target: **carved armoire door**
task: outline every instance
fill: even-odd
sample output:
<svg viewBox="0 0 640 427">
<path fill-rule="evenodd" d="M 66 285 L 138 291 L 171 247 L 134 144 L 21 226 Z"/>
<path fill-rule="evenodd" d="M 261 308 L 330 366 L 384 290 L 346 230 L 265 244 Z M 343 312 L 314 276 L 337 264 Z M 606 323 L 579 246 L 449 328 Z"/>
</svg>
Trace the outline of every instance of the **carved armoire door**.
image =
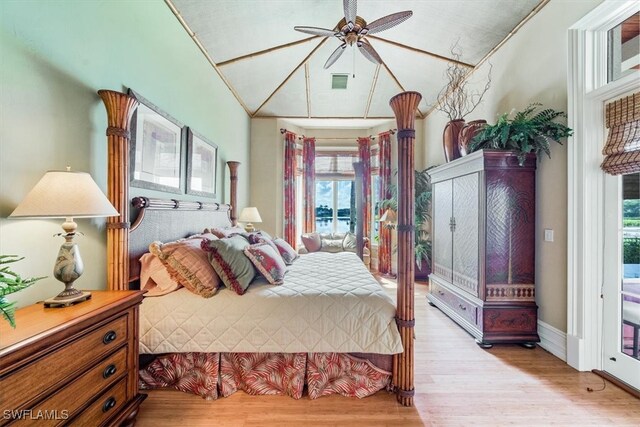
<svg viewBox="0 0 640 427">
<path fill-rule="evenodd" d="M 433 251 L 432 255 L 433 259 L 433 273 L 450 282 L 452 279 L 452 258 L 453 252 L 452 243 L 451 227 L 453 215 L 452 212 L 453 204 L 452 200 L 453 194 L 452 181 L 449 180 L 433 184 Z"/>
<path fill-rule="evenodd" d="M 453 284 L 477 297 L 478 294 L 479 246 L 479 173 L 474 173 L 453 179 L 453 215 L 454 219 L 453 244 Z"/>
</svg>

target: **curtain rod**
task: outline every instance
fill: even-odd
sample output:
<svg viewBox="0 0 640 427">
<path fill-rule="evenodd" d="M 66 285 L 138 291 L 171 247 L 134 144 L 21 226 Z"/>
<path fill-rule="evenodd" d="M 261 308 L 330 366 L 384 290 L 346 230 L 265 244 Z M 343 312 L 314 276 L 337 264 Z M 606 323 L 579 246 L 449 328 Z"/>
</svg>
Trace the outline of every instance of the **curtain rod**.
<svg viewBox="0 0 640 427">
<path fill-rule="evenodd" d="M 313 137 L 314 139 L 319 140 L 357 140 L 358 137 L 352 137 L 354 138 L 348 137 Z M 397 129 L 389 129 L 387 132 L 393 135 L 397 132 Z M 280 131 L 281 135 L 289 131 L 285 128 L 281 128 Z M 296 135 L 298 139 L 303 139 L 307 137 L 305 135 L 299 136 Z M 373 140 L 378 136 L 370 135 L 368 137 Z M 386 132 L 380 132 L 382 133 L 380 134 L 384 133 Z"/>
</svg>

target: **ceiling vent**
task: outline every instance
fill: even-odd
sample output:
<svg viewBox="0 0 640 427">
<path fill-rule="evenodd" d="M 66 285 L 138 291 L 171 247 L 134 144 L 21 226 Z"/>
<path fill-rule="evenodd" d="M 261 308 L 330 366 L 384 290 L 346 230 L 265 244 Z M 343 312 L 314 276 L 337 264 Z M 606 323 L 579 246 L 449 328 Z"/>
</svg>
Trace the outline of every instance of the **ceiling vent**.
<svg viewBox="0 0 640 427">
<path fill-rule="evenodd" d="M 348 74 L 332 74 L 332 89 L 346 89 L 347 87 L 348 78 Z"/>
</svg>

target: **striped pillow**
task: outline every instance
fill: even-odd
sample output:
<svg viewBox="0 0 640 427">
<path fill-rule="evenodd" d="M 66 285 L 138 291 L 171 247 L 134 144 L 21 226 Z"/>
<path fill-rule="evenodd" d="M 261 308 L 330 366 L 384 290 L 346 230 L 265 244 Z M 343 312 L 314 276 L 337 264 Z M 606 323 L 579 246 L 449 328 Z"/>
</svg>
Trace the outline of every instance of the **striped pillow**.
<svg viewBox="0 0 640 427">
<path fill-rule="evenodd" d="M 167 269 L 173 279 L 192 292 L 206 298 L 212 297 L 217 291 L 220 286 L 220 278 L 209 262 L 207 255 L 201 248 L 202 238 L 190 238 L 167 243 L 154 242 L 149 246 L 149 250 L 152 254 L 157 256 Z"/>
</svg>

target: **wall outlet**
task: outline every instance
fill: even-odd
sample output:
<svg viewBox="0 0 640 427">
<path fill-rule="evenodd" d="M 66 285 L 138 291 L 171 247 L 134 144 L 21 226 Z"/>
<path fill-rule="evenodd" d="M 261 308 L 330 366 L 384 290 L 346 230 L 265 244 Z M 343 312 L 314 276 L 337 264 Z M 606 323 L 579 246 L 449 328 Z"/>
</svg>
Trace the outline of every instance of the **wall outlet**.
<svg viewBox="0 0 640 427">
<path fill-rule="evenodd" d="M 544 241 L 549 242 L 553 242 L 554 240 L 554 230 L 552 229 L 544 229 Z"/>
</svg>

